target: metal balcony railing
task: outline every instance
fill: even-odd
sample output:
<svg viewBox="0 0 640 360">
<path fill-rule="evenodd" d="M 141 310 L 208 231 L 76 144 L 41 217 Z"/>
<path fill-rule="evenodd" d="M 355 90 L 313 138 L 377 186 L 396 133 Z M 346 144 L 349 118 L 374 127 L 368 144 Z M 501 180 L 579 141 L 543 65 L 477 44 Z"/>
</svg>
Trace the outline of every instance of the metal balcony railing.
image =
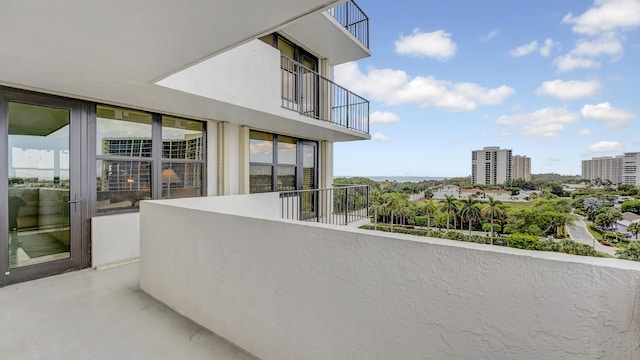
<svg viewBox="0 0 640 360">
<path fill-rule="evenodd" d="M 367 134 L 369 133 L 369 101 L 323 77 L 317 72 L 286 56 L 281 54 L 281 79 L 282 107 L 298 112 L 303 115 L 326 121 Z"/>
<path fill-rule="evenodd" d="M 367 48 L 369 48 L 369 18 L 353 0 L 349 0 L 334 7 L 330 12 L 338 22 L 342 25 Z"/>
<path fill-rule="evenodd" d="M 331 188 L 287 191 L 280 192 L 281 208 L 281 217 L 286 219 L 311 222 L 315 222 L 338 225 L 345 225 L 369 217 L 369 186 L 365 185 L 348 185 Z"/>
</svg>

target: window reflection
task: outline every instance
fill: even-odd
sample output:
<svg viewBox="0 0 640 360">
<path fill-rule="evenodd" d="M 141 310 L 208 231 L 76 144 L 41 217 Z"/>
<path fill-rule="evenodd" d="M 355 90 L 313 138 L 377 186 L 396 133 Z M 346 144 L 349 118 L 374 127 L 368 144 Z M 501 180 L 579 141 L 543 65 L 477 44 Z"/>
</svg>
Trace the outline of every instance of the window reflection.
<svg viewBox="0 0 640 360">
<path fill-rule="evenodd" d="M 169 163 L 165 162 L 162 166 L 163 167 L 161 179 L 163 188 L 162 195 L 163 198 L 172 198 L 195 197 L 202 195 L 202 173 L 203 165 L 199 163 Z"/>
<path fill-rule="evenodd" d="M 140 200 L 147 200 L 151 199 L 151 162 L 143 161 L 127 161 L 97 160 L 97 167 L 98 170 L 96 207 L 98 212 L 102 212 L 117 209 L 123 209 L 138 208 Z"/>
<path fill-rule="evenodd" d="M 196 121 L 177 118 L 174 117 L 162 116 L 162 130 L 163 158 L 170 159 L 180 159 L 203 160 L 203 123 Z"/>
<path fill-rule="evenodd" d="M 250 162 L 255 163 L 273 163 L 274 159 L 273 148 L 273 135 L 265 133 L 254 131 L 250 131 Z"/>
<path fill-rule="evenodd" d="M 147 157 L 152 157 L 152 115 L 147 113 L 107 106 L 97 105 L 96 133 L 97 155 Z"/>
<path fill-rule="evenodd" d="M 250 192 L 255 193 L 268 192 L 273 191 L 272 178 L 272 166 L 268 165 L 250 165 Z"/>
<path fill-rule="evenodd" d="M 278 149 L 278 163 L 281 164 L 295 165 L 297 162 L 296 139 L 286 136 L 279 135 L 277 139 Z"/>
</svg>

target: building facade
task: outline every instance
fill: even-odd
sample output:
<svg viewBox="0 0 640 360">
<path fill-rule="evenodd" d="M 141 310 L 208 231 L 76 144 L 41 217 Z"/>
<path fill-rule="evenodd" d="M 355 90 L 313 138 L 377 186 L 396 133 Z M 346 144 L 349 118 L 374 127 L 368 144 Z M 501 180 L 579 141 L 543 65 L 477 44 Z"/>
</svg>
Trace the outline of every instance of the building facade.
<svg viewBox="0 0 640 360">
<path fill-rule="evenodd" d="M 333 180 L 333 143 L 369 139 L 369 101 L 333 82 L 333 66 L 370 56 L 368 17 L 353 1 L 304 0 L 293 2 L 281 0 L 252 3 L 251 12 L 243 8 L 244 4 L 226 1 L 196 2 L 177 8 L 176 3 L 162 0 L 122 12 L 121 3 L 95 2 L 79 7 L 74 2 L 63 0 L 59 2 L 15 3 L 0 14 L 5 31 L 0 33 L 0 43 L 9 45 L 0 54 L 0 159 L 0 232 L 1 286 L 90 266 L 99 267 L 139 257 L 139 205 L 145 200 L 241 194 L 330 187 Z"/>
<path fill-rule="evenodd" d="M 512 155 L 512 168 L 511 179 L 522 179 L 527 181 L 531 180 L 531 161 L 530 157 L 519 155 Z"/>
<path fill-rule="evenodd" d="M 614 185 L 623 184 L 640 186 L 640 175 L 638 170 L 640 169 L 640 153 L 636 152 L 630 152 L 613 157 L 598 157 L 582 161 L 582 177 L 587 180 L 594 181 L 608 181 Z"/>
<path fill-rule="evenodd" d="M 622 183 L 627 185 L 631 185 L 640 186 L 640 152 L 627 152 L 629 153 L 624 153 L 622 161 Z"/>
<path fill-rule="evenodd" d="M 498 147 L 486 147 L 481 150 L 472 151 L 472 183 L 485 185 L 496 184 L 502 184 L 509 179 L 511 179 L 512 169 L 512 150 L 508 149 L 501 149 Z"/>
</svg>

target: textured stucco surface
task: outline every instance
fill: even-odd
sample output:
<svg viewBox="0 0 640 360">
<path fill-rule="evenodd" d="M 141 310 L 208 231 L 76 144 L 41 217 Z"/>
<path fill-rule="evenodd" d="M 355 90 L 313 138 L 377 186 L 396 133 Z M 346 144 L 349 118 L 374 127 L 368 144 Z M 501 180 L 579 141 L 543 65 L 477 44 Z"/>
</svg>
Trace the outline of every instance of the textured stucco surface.
<svg viewBox="0 0 640 360">
<path fill-rule="evenodd" d="M 271 218 L 255 218 L 176 207 L 167 204 L 150 202 L 141 206 L 141 288 L 176 310 L 263 359 L 640 359 L 639 310 L 640 265 L 626 261 L 524 251 L 442 240 L 369 232 L 363 230 L 289 222 Z"/>
<path fill-rule="evenodd" d="M 140 257 L 140 227 L 139 229 L 140 218 L 139 213 L 130 213 L 124 214 L 101 216 L 96 216 L 91 219 L 91 245 L 92 267 L 100 267 L 125 261 Z"/>
</svg>

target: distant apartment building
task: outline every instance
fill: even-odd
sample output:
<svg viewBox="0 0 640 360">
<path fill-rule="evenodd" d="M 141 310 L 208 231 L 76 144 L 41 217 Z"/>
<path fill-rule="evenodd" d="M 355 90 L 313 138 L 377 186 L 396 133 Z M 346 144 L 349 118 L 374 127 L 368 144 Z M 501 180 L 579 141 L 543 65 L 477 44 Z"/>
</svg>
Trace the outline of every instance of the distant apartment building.
<svg viewBox="0 0 640 360">
<path fill-rule="evenodd" d="M 630 152 L 628 153 L 624 153 L 624 156 L 622 160 L 622 184 L 640 186 L 640 152 Z"/>
<path fill-rule="evenodd" d="M 513 155 L 511 160 L 512 164 L 511 179 L 523 179 L 528 181 L 531 180 L 531 161 L 530 157 L 525 156 L 521 155 Z"/>
<path fill-rule="evenodd" d="M 631 152 L 613 157 L 598 157 L 582 161 L 582 178 L 589 180 L 594 180 L 599 179 L 603 181 L 610 181 L 613 185 L 622 184 L 640 186 L 640 175 L 638 170 L 640 169 L 640 152 Z"/>
<path fill-rule="evenodd" d="M 494 184 L 503 184 L 506 180 L 511 179 L 512 165 L 512 150 L 508 149 L 501 149 L 498 147 L 486 147 L 481 150 L 472 151 L 472 183 L 485 185 Z"/>
</svg>

